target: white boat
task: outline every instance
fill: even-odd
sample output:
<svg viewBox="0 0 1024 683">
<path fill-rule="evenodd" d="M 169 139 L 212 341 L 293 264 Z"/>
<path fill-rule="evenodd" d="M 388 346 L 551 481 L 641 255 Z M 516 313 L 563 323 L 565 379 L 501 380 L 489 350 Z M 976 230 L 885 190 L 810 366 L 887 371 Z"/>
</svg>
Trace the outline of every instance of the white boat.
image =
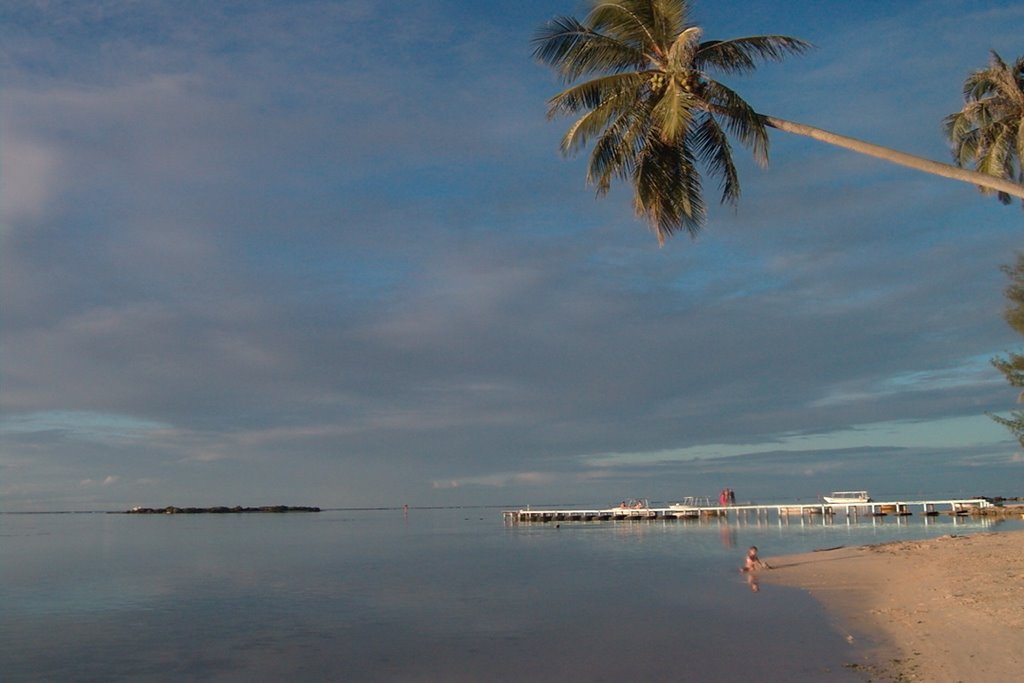
<svg viewBox="0 0 1024 683">
<path fill-rule="evenodd" d="M 687 496 L 676 502 L 669 503 L 668 508 L 668 516 L 673 516 L 677 518 L 688 518 L 692 519 L 699 518 L 702 512 L 708 513 L 712 508 L 710 497 L 702 496 Z"/>
<path fill-rule="evenodd" d="M 645 510 L 649 508 L 649 504 L 646 499 L 636 498 L 628 498 L 611 508 L 613 510 Z"/>
<path fill-rule="evenodd" d="M 610 509 L 611 514 L 617 519 L 630 518 L 647 518 L 654 517 L 655 513 L 650 508 L 647 500 L 639 498 L 628 498 Z"/>
<path fill-rule="evenodd" d="M 836 491 L 832 492 L 828 495 L 822 496 L 824 502 L 831 504 L 860 504 L 872 502 L 869 492 L 863 491 Z"/>
<path fill-rule="evenodd" d="M 699 518 L 700 512 L 700 508 L 695 497 L 688 497 L 678 502 L 669 503 L 669 509 L 674 517 L 694 518 Z"/>
<path fill-rule="evenodd" d="M 669 509 L 679 511 L 694 510 L 698 510 L 711 507 L 710 498 L 705 496 L 687 496 L 677 502 L 673 502 L 669 504 Z"/>
</svg>

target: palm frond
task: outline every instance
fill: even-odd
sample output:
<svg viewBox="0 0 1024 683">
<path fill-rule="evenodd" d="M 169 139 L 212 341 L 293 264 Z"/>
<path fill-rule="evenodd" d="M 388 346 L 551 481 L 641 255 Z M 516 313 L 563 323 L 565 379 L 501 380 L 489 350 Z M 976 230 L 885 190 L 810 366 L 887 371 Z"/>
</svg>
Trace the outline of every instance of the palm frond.
<svg viewBox="0 0 1024 683">
<path fill-rule="evenodd" d="M 970 73 L 965 81 L 963 89 L 965 102 L 978 101 L 990 99 L 1000 107 L 1011 111 L 1024 105 L 1024 57 L 1018 59 L 1012 67 L 1006 64 L 996 52 L 992 50 L 989 67 Z"/>
<path fill-rule="evenodd" d="M 980 101 L 991 95 L 995 91 L 996 87 L 990 69 L 986 69 L 973 72 L 965 79 L 963 89 L 964 98 L 966 102 L 976 101 Z"/>
<path fill-rule="evenodd" d="M 632 176 L 637 157 L 645 143 L 649 125 L 649 119 L 641 109 L 623 113 L 606 129 L 594 146 L 590 159 L 587 175 L 587 182 L 596 186 L 598 196 L 605 194 L 609 191 L 613 176 L 625 181 Z"/>
<path fill-rule="evenodd" d="M 788 55 L 801 54 L 814 47 L 811 43 L 795 38 L 779 35 L 765 35 L 738 38 L 727 40 L 716 40 L 703 42 L 695 53 L 694 66 L 703 70 L 709 67 L 725 73 L 748 73 L 754 70 L 760 61 L 780 61 Z"/>
<path fill-rule="evenodd" d="M 691 153 L 685 144 L 666 145 L 655 139 L 651 139 L 638 157 L 633 176 L 634 194 L 634 207 L 638 215 L 646 218 L 661 245 L 668 236 L 685 229 L 692 237 L 698 234 L 706 216 L 706 209 L 703 201 L 700 176 L 695 167 Z"/>
<path fill-rule="evenodd" d="M 675 144 L 681 141 L 687 133 L 693 118 L 693 113 L 699 104 L 698 98 L 687 92 L 674 80 L 669 82 L 664 93 L 658 100 L 651 112 L 652 126 L 657 132 L 662 142 L 666 144 Z"/>
<path fill-rule="evenodd" d="M 562 140 L 561 147 L 563 153 L 569 154 L 573 153 L 586 144 L 592 137 L 600 134 L 612 124 L 613 120 L 627 112 L 634 105 L 635 99 L 628 92 L 609 96 L 577 120 L 568 130 Z"/>
<path fill-rule="evenodd" d="M 1024 445 L 1024 411 L 1013 411 L 1008 418 L 993 414 L 989 414 L 989 417 L 998 423 L 1008 428 L 1012 434 L 1023 447 Z"/>
<path fill-rule="evenodd" d="M 961 167 L 970 165 L 977 160 L 979 153 L 979 131 L 969 118 L 958 113 L 947 117 L 946 122 L 947 135 L 952 142 L 952 150 L 954 161 Z"/>
<path fill-rule="evenodd" d="M 667 64 L 670 70 L 680 72 L 692 68 L 695 54 L 700 45 L 700 38 L 703 31 L 698 27 L 690 27 L 680 33 L 672 43 L 667 56 Z"/>
<path fill-rule="evenodd" d="M 696 158 L 708 168 L 709 174 L 719 179 L 723 203 L 735 204 L 741 195 L 738 174 L 732 159 L 731 148 L 725 133 L 711 114 L 703 114 L 694 130 L 693 139 L 696 150 Z"/>
<path fill-rule="evenodd" d="M 993 127 L 990 132 L 990 136 L 986 143 L 983 154 L 977 161 L 977 171 L 990 175 L 1004 177 L 1012 177 L 1013 173 L 1012 160 L 1012 140 L 1013 132 L 1006 126 Z M 1011 197 L 1003 192 L 996 192 L 1000 203 L 1007 204 L 1011 203 Z M 982 189 L 983 194 L 991 194 L 993 191 Z"/>
<path fill-rule="evenodd" d="M 653 32 L 660 44 L 670 45 L 678 34 L 687 27 L 687 17 L 689 9 L 687 0 L 651 0 L 650 4 L 652 5 L 651 13 L 654 18 L 654 25 Z"/>
<path fill-rule="evenodd" d="M 659 54 L 666 46 L 663 35 L 657 35 L 659 22 L 655 14 L 656 8 L 650 0 L 596 0 L 584 23 L 596 31 L 605 33 L 623 42 L 634 46 L 649 54 Z"/>
<path fill-rule="evenodd" d="M 572 114 L 584 109 L 590 109 L 600 106 L 611 99 L 623 102 L 623 107 L 639 98 L 639 90 L 646 84 L 645 75 L 636 73 L 625 73 L 596 78 L 579 84 L 553 96 L 548 102 L 548 117 L 552 118 L 559 115 Z"/>
<path fill-rule="evenodd" d="M 769 138 L 762 117 L 734 91 L 716 81 L 707 80 L 704 86 L 704 96 L 710 111 L 725 120 L 727 129 L 740 140 L 741 144 L 750 149 L 756 161 L 762 166 L 768 165 Z"/>
<path fill-rule="evenodd" d="M 1016 178 L 1018 182 L 1024 183 L 1024 115 L 1017 121 L 1017 129 L 1015 135 L 1015 141 L 1016 147 L 1015 154 L 1018 168 Z"/>
<path fill-rule="evenodd" d="M 947 116 L 943 120 L 943 129 L 947 137 L 951 142 L 957 140 L 969 131 L 971 125 L 969 119 L 962 112 L 956 112 Z"/>
<path fill-rule="evenodd" d="M 614 73 L 645 68 L 648 60 L 643 52 L 635 47 L 590 29 L 571 17 L 557 17 L 541 28 L 532 39 L 534 58 L 551 67 L 568 83 L 587 74 Z"/>
</svg>

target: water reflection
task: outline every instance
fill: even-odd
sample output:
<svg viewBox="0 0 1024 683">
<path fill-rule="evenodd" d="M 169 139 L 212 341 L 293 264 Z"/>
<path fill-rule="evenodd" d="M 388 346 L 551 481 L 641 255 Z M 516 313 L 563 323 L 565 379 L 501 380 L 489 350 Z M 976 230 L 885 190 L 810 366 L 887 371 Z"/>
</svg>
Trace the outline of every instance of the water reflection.
<svg viewBox="0 0 1024 683">
<path fill-rule="evenodd" d="M 737 543 L 737 530 L 726 522 L 720 524 L 720 536 L 723 547 L 728 548 L 734 548 Z"/>
<path fill-rule="evenodd" d="M 642 676 L 648 680 L 810 680 L 842 658 L 844 643 L 836 643 L 827 618 L 807 595 L 774 586 L 759 586 L 756 573 L 739 574 L 740 546 L 758 545 L 767 557 L 842 544 L 860 544 L 992 527 L 991 520 L 937 518 L 924 522 L 823 523 L 822 519 L 784 526 L 763 520 L 572 522 L 507 525 L 455 511 L 400 510 L 379 512 L 332 511 L 313 516 L 214 516 L 193 518 L 117 516 L 1 518 L 4 546 L 0 556 L 0 643 L 0 667 L 4 681 L 67 680 L 358 680 L 362 681 L 605 680 Z M 749 627 L 770 622 L 772 629 Z"/>
</svg>

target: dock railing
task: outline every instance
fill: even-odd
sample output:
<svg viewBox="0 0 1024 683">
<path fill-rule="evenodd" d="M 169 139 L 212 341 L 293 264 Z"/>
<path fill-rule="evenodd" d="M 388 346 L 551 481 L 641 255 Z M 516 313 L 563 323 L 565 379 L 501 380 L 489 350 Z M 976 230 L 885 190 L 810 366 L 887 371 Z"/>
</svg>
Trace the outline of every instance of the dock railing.
<svg viewBox="0 0 1024 683">
<path fill-rule="evenodd" d="M 984 498 L 965 499 L 949 499 L 877 501 L 850 503 L 800 502 L 776 504 L 749 503 L 729 505 L 680 505 L 633 507 L 584 508 L 576 509 L 539 509 L 527 508 L 503 511 L 504 520 L 510 523 L 531 522 L 655 520 L 687 520 L 711 518 L 726 518 L 747 519 L 752 516 L 759 519 L 774 516 L 779 519 L 820 515 L 824 517 L 843 516 L 850 518 L 885 516 L 889 515 L 908 516 L 915 510 L 926 516 L 935 516 L 943 511 L 952 515 L 967 515 L 993 505 Z"/>
</svg>

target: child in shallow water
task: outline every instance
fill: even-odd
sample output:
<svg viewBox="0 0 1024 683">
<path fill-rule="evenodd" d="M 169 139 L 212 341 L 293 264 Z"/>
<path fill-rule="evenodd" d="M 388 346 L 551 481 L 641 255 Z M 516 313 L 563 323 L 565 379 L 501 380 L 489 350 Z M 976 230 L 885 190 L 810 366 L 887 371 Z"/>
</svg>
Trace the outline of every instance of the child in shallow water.
<svg viewBox="0 0 1024 683">
<path fill-rule="evenodd" d="M 751 546 L 748 550 L 744 564 L 740 571 L 750 572 L 762 569 L 770 569 L 770 566 L 758 557 L 758 550 L 756 546 Z"/>
</svg>

